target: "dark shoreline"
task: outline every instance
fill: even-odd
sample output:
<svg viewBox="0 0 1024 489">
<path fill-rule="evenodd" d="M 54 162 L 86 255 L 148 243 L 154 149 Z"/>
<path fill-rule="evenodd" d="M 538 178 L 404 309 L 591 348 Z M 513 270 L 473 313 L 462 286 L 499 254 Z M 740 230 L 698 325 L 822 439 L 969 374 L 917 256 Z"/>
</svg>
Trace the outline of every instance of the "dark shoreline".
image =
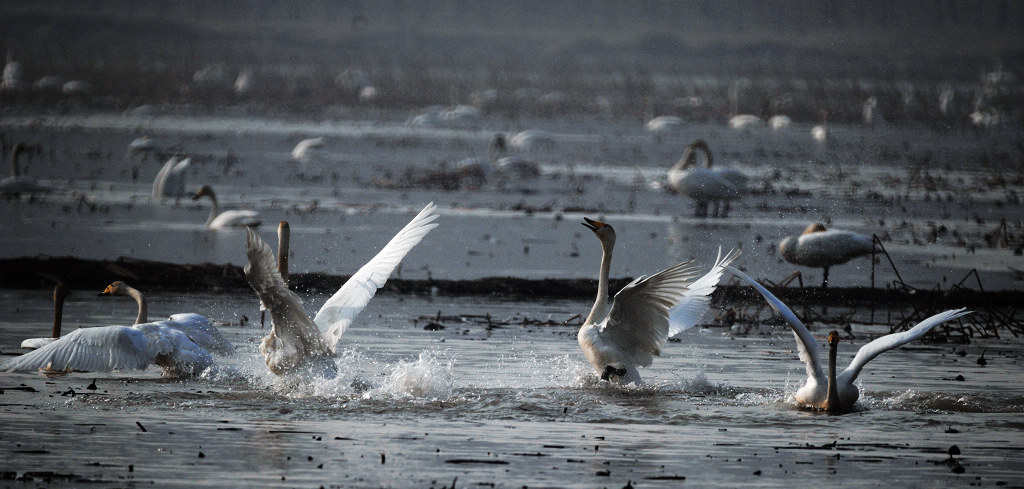
<svg viewBox="0 0 1024 489">
<path fill-rule="evenodd" d="M 8 289 L 48 289 L 58 280 L 73 289 L 99 291 L 110 282 L 122 280 L 142 289 L 193 292 L 242 292 L 250 290 L 241 266 L 227 264 L 174 264 L 121 257 L 116 260 L 91 260 L 68 257 L 23 257 L 0 259 L 0 287 Z M 798 304 L 898 306 L 912 304 L 954 304 L 958 307 L 1006 307 L 1017 308 L 1024 304 L 1024 291 L 986 291 L 970 288 L 971 282 L 963 287 L 942 289 L 937 286 L 928 290 L 906 290 L 881 287 L 846 287 L 823 290 L 818 287 L 770 287 L 783 302 Z M 451 296 L 500 296 L 513 300 L 561 299 L 590 298 L 595 293 L 597 281 L 593 279 L 529 279 L 510 277 L 488 277 L 466 280 L 412 279 L 390 278 L 380 293 Z M 290 286 L 295 290 L 313 292 L 332 292 L 341 286 L 349 277 L 314 273 L 290 274 Z M 735 284 L 727 278 L 714 294 L 714 300 L 727 304 L 745 303 L 760 299 L 751 287 Z M 611 280 L 610 290 L 617 290 L 629 282 L 630 277 Z"/>
</svg>

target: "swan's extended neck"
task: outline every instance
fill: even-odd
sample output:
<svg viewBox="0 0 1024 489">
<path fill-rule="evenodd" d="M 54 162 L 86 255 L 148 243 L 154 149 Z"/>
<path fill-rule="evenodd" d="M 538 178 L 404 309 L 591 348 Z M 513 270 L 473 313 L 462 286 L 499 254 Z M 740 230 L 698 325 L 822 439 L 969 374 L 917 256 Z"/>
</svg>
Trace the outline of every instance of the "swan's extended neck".
<svg viewBox="0 0 1024 489">
<path fill-rule="evenodd" d="M 215 195 L 212 193 L 207 193 L 204 195 L 210 198 L 211 202 L 211 206 L 210 213 L 208 219 L 206 223 L 207 225 L 211 224 L 214 220 L 219 214 L 218 202 Z"/>
<path fill-rule="evenodd" d="M 278 269 L 286 286 L 288 283 L 289 278 L 288 265 L 288 260 L 290 237 L 290 227 L 287 221 L 281 221 L 279 225 L 278 232 L 279 247 L 278 250 Z"/>
<path fill-rule="evenodd" d="M 66 289 L 59 285 L 54 288 L 54 316 L 51 334 L 51 338 L 59 338 L 61 334 L 62 322 L 62 317 L 64 302 L 66 295 Z"/>
<path fill-rule="evenodd" d="M 839 400 L 837 383 L 836 378 L 836 363 L 838 340 L 829 342 L 828 376 L 827 393 L 822 408 L 826 411 L 832 412 L 841 410 L 841 404 Z"/>
<path fill-rule="evenodd" d="M 608 242 L 602 238 L 602 258 L 600 268 L 597 297 L 589 315 L 584 323 L 597 323 L 604 319 L 608 312 L 608 286 L 613 247 L 614 247 L 614 241 Z"/>
<path fill-rule="evenodd" d="M 23 149 L 20 145 L 16 145 L 12 150 L 11 157 L 11 177 L 19 177 L 21 174 L 18 162 L 18 159 Z"/>
<path fill-rule="evenodd" d="M 135 299 L 138 305 L 138 313 L 135 324 L 140 324 L 148 322 L 148 309 L 146 300 L 142 293 L 138 290 L 128 286 L 125 294 Z"/>
</svg>

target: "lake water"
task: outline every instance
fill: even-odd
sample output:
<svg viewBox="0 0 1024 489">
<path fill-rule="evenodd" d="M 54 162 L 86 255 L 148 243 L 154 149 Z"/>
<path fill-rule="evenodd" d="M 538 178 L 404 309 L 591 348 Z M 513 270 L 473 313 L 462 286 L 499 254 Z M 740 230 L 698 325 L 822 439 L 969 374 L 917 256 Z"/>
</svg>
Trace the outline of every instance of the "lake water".
<svg viewBox="0 0 1024 489">
<path fill-rule="evenodd" d="M 256 298 L 250 294 L 198 294 L 185 297 L 158 291 L 149 295 L 151 317 L 192 310 L 210 316 L 239 348 L 232 356 L 218 359 L 222 368 L 193 380 L 165 380 L 155 367 L 144 372 L 78 373 L 49 378 L 35 373 L 2 374 L 0 439 L 6 452 L 0 472 L 50 487 L 138 487 L 446 487 L 457 477 L 456 487 L 625 487 L 724 487 L 865 486 L 887 482 L 903 487 L 1024 485 L 1019 456 L 1024 447 L 1022 348 L 1018 340 L 986 340 L 967 345 L 915 343 L 872 360 L 861 377 L 862 395 L 855 412 L 837 417 L 798 408 L 790 397 L 806 378 L 789 330 L 769 320 L 741 335 L 722 328 L 695 328 L 680 335 L 643 374 L 646 386 L 623 388 L 597 380 L 574 341 L 578 323 L 560 324 L 589 307 L 588 301 L 511 302 L 496 298 L 442 298 L 384 295 L 375 298 L 339 344 L 339 378 L 310 384 L 289 383 L 269 374 L 257 350 L 260 331 Z M 48 294 L 40 291 L 1 290 L 0 348 L 13 353 L 22 338 L 46 334 L 51 313 Z M 129 323 L 135 312 L 133 302 L 76 290 L 65 307 L 65 328 Z M 853 324 L 857 338 L 840 344 L 840 364 L 885 327 Z M 951 445 L 959 447 L 959 474 L 946 462 Z M 444 330 L 425 331 L 423 325 L 439 317 Z M 304 296 L 311 313 L 325 297 Z M 829 326 L 810 325 L 819 340 Z M 988 365 L 975 362 L 983 353 Z"/>
</svg>

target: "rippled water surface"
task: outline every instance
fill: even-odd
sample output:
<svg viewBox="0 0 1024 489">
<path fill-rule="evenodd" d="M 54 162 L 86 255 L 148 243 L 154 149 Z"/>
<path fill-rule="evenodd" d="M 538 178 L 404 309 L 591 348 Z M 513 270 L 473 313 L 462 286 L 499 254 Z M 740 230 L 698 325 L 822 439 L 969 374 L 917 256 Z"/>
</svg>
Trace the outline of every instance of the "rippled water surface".
<svg viewBox="0 0 1024 489">
<path fill-rule="evenodd" d="M 965 345 L 915 343 L 874 359 L 861 377 L 862 396 L 856 412 L 836 417 L 797 408 L 790 397 L 806 376 L 787 328 L 763 324 L 742 335 L 720 328 L 696 328 L 681 334 L 643 374 L 645 386 L 621 388 L 597 380 L 575 342 L 577 323 L 561 324 L 590 306 L 586 301 L 520 302 L 475 298 L 436 298 L 384 295 L 375 299 L 339 344 L 339 378 L 310 384 L 283 380 L 269 373 L 256 349 L 261 332 L 255 298 L 250 294 L 189 295 L 156 291 L 149 294 L 152 317 L 193 310 L 214 318 L 239 350 L 200 379 L 162 380 L 159 370 L 46 377 L 34 373 L 2 374 L 0 441 L 6 453 L 0 471 L 21 480 L 4 484 L 19 486 L 156 486 L 263 487 L 443 487 L 510 487 L 643 487 L 782 487 L 815 485 L 980 486 L 1024 485 L 1019 463 L 1024 444 L 1024 400 L 1019 383 L 1024 374 L 1019 342 L 991 340 Z M 22 338 L 45 335 L 51 307 L 45 292 L 0 291 L 0 308 L 8 312 L 0 324 L 0 351 L 13 353 Z M 135 304 L 79 290 L 68 299 L 65 328 L 131 322 Z M 854 324 L 855 339 L 840 344 L 841 358 L 851 358 L 857 347 L 885 328 Z M 305 296 L 307 308 L 314 311 L 325 297 Z M 955 464 L 947 463 L 952 444 L 961 449 Z M 422 328 L 433 320 L 445 329 L 429 331 Z M 828 326 L 811 327 L 820 338 Z M 975 362 L 983 353 L 988 365 Z"/>
</svg>

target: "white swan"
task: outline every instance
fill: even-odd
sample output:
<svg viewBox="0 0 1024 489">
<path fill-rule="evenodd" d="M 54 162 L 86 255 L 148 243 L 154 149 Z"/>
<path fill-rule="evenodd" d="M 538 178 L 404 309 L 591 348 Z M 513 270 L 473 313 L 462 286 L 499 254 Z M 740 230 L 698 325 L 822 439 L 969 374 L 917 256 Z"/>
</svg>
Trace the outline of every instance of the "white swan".
<svg viewBox="0 0 1024 489">
<path fill-rule="evenodd" d="M 12 149 L 11 158 L 11 176 L 0 180 L 0 193 L 14 194 L 19 193 L 26 193 L 47 192 L 51 190 L 49 187 L 39 184 L 37 180 L 33 177 L 28 176 L 21 173 L 18 160 L 20 156 L 25 150 L 25 146 L 21 143 L 16 143 Z"/>
<path fill-rule="evenodd" d="M 313 319 L 306 314 L 298 296 L 287 288 L 279 271 L 272 251 L 255 230 L 247 228 L 247 255 L 249 263 L 244 269 L 250 285 L 269 310 L 272 322 L 271 331 L 261 342 L 260 349 L 270 370 L 277 375 L 297 374 L 320 377 L 334 377 L 338 371 L 333 359 L 338 340 L 405 256 L 431 230 L 436 227 L 436 206 L 431 202 L 400 231 L 390 241 L 378 254 L 356 272 L 332 297 L 327 300 Z"/>
<path fill-rule="evenodd" d="M 148 155 L 152 153 L 156 153 L 160 150 L 156 140 L 148 136 L 142 136 L 135 139 L 128 144 L 128 156 L 131 158 L 139 154 L 143 155 L 143 160 Z"/>
<path fill-rule="evenodd" d="M 885 121 L 878 108 L 877 96 L 871 95 L 865 102 L 862 107 L 862 116 L 865 124 L 872 128 L 885 123 Z"/>
<path fill-rule="evenodd" d="M 779 243 L 779 252 L 785 260 L 793 264 L 824 269 L 822 287 L 827 287 L 830 266 L 843 264 L 857 257 L 870 254 L 873 250 L 873 238 L 852 231 L 832 229 L 828 231 L 822 223 L 813 223 L 807 227 L 800 236 L 788 236 Z"/>
<path fill-rule="evenodd" d="M 185 179 L 186 179 L 186 172 L 191 162 L 190 158 L 179 159 L 177 156 L 172 156 L 163 166 L 154 179 L 152 194 L 154 198 L 159 198 L 182 197 L 187 195 Z"/>
<path fill-rule="evenodd" d="M 536 151 L 540 149 L 552 149 L 556 143 L 553 134 L 547 131 L 536 129 L 528 129 L 512 135 L 508 142 L 511 148 L 518 151 Z"/>
<path fill-rule="evenodd" d="M 731 200 L 741 199 L 746 192 L 746 176 L 739 172 L 728 168 L 712 168 L 713 157 L 706 143 L 702 139 L 697 139 L 686 147 L 680 160 L 668 171 L 668 181 L 672 188 L 695 201 L 695 217 L 708 217 L 708 202 L 714 203 L 713 216 L 727 217 Z M 698 151 L 702 151 L 704 155 L 703 165 L 698 164 Z"/>
<path fill-rule="evenodd" d="M 770 117 L 768 121 L 768 125 L 774 130 L 779 130 L 784 129 L 788 127 L 792 124 L 792 119 L 785 115 L 775 115 Z"/>
<path fill-rule="evenodd" d="M 53 295 L 54 305 L 54 315 L 50 337 L 30 338 L 23 341 L 20 346 L 23 349 L 32 350 L 40 348 L 59 339 L 61 335 L 63 306 L 66 298 L 70 293 L 68 289 L 63 285 L 59 283 L 55 286 Z"/>
<path fill-rule="evenodd" d="M 535 178 L 540 176 L 540 166 L 534 161 L 521 155 L 515 154 L 505 156 L 510 146 L 502 134 L 498 133 L 493 136 L 488 146 L 488 158 L 475 157 L 463 159 L 456 164 L 460 177 L 467 178 L 474 178 L 485 181 L 495 173 L 519 179 Z"/>
<path fill-rule="evenodd" d="M 294 148 L 291 154 L 293 160 L 301 162 L 307 163 L 317 158 L 321 149 L 323 148 L 325 140 L 323 137 L 302 139 Z"/>
<path fill-rule="evenodd" d="M 749 130 L 760 126 L 763 122 L 761 118 L 755 115 L 749 114 L 740 114 L 731 117 L 729 120 L 729 124 L 733 129 L 740 130 Z"/>
<path fill-rule="evenodd" d="M 683 128 L 685 124 L 681 118 L 674 116 L 660 116 L 650 119 L 646 124 L 646 130 L 654 134 L 656 138 L 678 133 Z"/>
<path fill-rule="evenodd" d="M 695 325 L 708 307 L 710 295 L 716 287 L 725 267 L 735 259 L 737 254 L 732 252 L 718 259 L 710 272 L 693 282 L 700 272 L 689 262 L 683 262 L 650 276 L 639 277 L 621 289 L 609 304 L 608 285 L 611 259 L 616 237 L 614 229 L 609 224 L 585 218 L 583 225 L 592 230 L 602 244 L 602 256 L 596 301 L 578 333 L 578 342 L 588 360 L 603 379 L 625 384 L 642 382 L 638 368 L 650 366 L 654 356 L 658 356 L 668 338 Z"/>
<path fill-rule="evenodd" d="M 192 197 L 193 201 L 205 196 L 210 198 L 211 202 L 211 210 L 208 218 L 205 224 L 208 229 L 220 229 L 240 227 L 258 226 L 261 222 L 258 212 L 251 210 L 227 210 L 220 213 L 215 193 L 210 186 L 205 185 Z"/>
<path fill-rule="evenodd" d="M 828 126 L 828 112 L 822 109 L 821 113 L 822 119 L 821 123 L 812 127 L 811 132 L 812 138 L 819 143 L 826 143 L 831 136 Z"/>
<path fill-rule="evenodd" d="M 176 377 L 197 375 L 216 364 L 209 350 L 221 353 L 230 353 L 234 348 L 206 318 L 197 314 L 174 314 L 169 320 L 147 323 L 145 302 L 140 292 L 120 282 L 114 282 L 99 295 L 128 295 L 134 297 L 139 304 L 138 322 L 132 326 L 109 326 L 78 329 L 46 345 L 0 365 L 0 371 L 29 371 L 40 370 L 52 372 L 132 370 L 142 370 L 153 364 L 163 368 L 163 377 Z"/>
<path fill-rule="evenodd" d="M 854 384 L 864 366 L 872 359 L 882 353 L 917 339 L 939 324 L 969 314 L 965 309 L 948 310 L 925 319 L 907 331 L 882 336 L 861 347 L 847 368 L 838 374 L 836 366 L 839 335 L 835 330 L 828 333 L 829 351 L 827 373 L 823 372 L 820 361 L 821 357 L 819 345 L 810 332 L 790 309 L 764 287 L 742 272 L 730 266 L 729 270 L 751 285 L 765 298 L 768 303 L 789 325 L 797 342 L 799 357 L 805 364 L 808 377 L 807 382 L 795 393 L 795 399 L 799 404 L 833 413 L 838 413 L 851 410 L 860 395 L 858 387 Z"/>
</svg>

